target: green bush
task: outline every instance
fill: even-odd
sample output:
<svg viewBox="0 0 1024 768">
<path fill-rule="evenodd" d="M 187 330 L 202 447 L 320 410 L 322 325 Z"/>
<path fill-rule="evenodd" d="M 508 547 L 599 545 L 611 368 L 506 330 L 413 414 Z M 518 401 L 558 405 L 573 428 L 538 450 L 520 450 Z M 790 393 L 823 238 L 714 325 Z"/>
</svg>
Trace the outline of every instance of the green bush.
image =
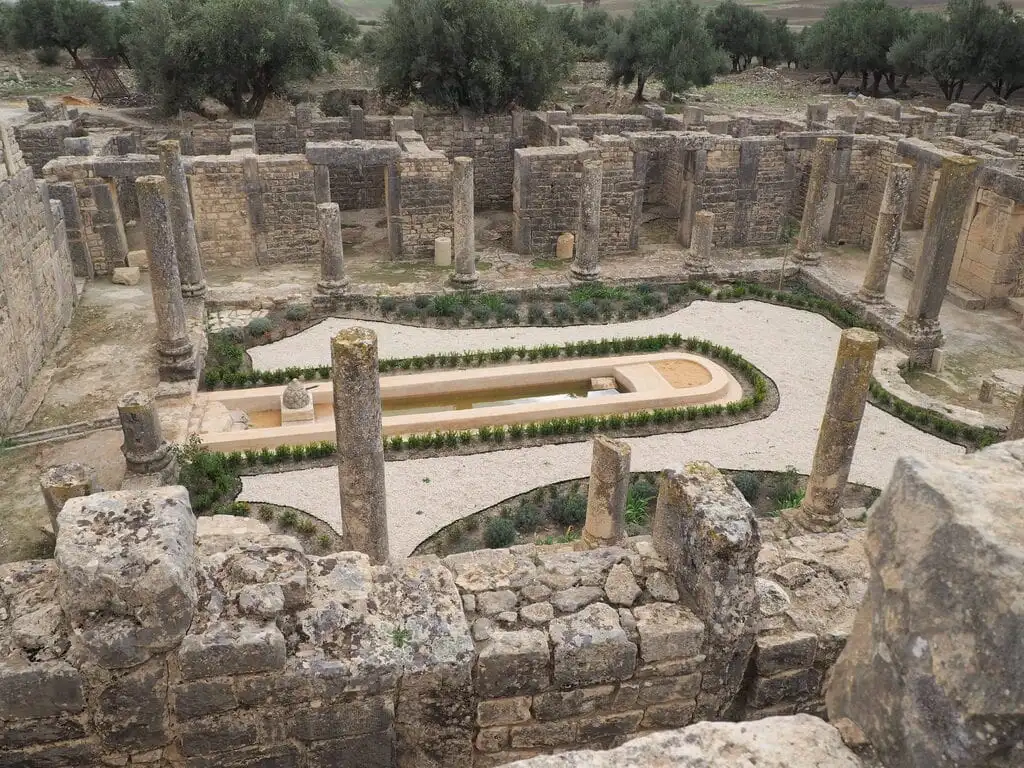
<svg viewBox="0 0 1024 768">
<path fill-rule="evenodd" d="M 579 526 L 585 522 L 586 516 L 587 498 L 578 493 L 571 493 L 565 496 L 558 496 L 553 499 L 548 514 L 549 518 L 556 523 L 567 526 Z"/>
<path fill-rule="evenodd" d="M 732 481 L 748 503 L 753 504 L 757 498 L 760 488 L 760 481 L 758 477 L 755 473 L 747 471 L 737 472 L 732 478 Z"/>
<path fill-rule="evenodd" d="M 273 325 L 272 321 L 268 318 L 264 317 L 257 317 L 250 321 L 246 327 L 248 332 L 252 337 L 257 338 L 266 334 L 272 329 Z"/>
<path fill-rule="evenodd" d="M 288 306 L 285 311 L 285 318 L 291 321 L 297 321 L 306 319 L 309 315 L 310 311 L 308 306 L 300 304 L 294 304 Z"/>
<path fill-rule="evenodd" d="M 295 528 L 298 523 L 298 517 L 296 512 L 291 509 L 286 509 L 280 513 L 278 520 L 281 527 L 285 529 Z"/>
<path fill-rule="evenodd" d="M 516 536 L 516 530 L 513 521 L 502 517 L 495 517 L 488 520 L 485 526 L 483 537 L 485 545 L 489 548 L 501 548 L 509 546 L 515 542 Z"/>
<path fill-rule="evenodd" d="M 60 48 L 48 46 L 37 49 L 34 53 L 34 58 L 40 65 L 48 67 L 55 67 L 60 63 L 61 53 Z"/>
<path fill-rule="evenodd" d="M 535 531 L 543 521 L 543 515 L 537 506 L 524 499 L 514 514 L 513 521 L 516 529 L 521 532 L 528 533 Z"/>
<path fill-rule="evenodd" d="M 431 298 L 429 310 L 431 314 L 436 317 L 453 318 L 458 318 L 462 316 L 463 310 L 462 305 L 458 297 L 452 294 L 440 294 Z"/>
<path fill-rule="evenodd" d="M 552 316 L 557 323 L 564 324 L 572 321 L 574 315 L 572 309 L 568 304 L 562 303 L 556 303 L 552 310 Z"/>
</svg>

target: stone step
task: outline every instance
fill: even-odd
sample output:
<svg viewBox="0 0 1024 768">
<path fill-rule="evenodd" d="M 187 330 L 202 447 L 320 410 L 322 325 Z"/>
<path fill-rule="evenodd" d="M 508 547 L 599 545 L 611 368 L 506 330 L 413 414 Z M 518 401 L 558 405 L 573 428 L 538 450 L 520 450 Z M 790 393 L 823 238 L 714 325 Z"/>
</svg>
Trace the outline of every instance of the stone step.
<svg viewBox="0 0 1024 768">
<path fill-rule="evenodd" d="M 951 284 L 947 286 L 946 297 L 955 305 L 963 309 L 970 310 L 980 310 L 985 308 L 986 304 L 986 300 L 982 297 L 961 286 Z"/>
</svg>

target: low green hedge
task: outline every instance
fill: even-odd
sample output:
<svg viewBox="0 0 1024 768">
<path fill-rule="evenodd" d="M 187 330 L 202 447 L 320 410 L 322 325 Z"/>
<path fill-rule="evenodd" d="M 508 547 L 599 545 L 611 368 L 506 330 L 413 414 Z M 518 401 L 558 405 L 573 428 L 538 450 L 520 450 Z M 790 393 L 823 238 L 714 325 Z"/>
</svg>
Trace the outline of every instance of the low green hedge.
<svg viewBox="0 0 1024 768">
<path fill-rule="evenodd" d="M 880 383 L 873 379 L 869 386 L 869 398 L 872 403 L 899 419 L 940 437 L 964 444 L 972 449 L 981 449 L 1004 439 L 1005 435 L 1003 431 L 993 427 L 969 425 L 949 418 L 933 410 L 911 404 L 886 390 Z"/>
</svg>

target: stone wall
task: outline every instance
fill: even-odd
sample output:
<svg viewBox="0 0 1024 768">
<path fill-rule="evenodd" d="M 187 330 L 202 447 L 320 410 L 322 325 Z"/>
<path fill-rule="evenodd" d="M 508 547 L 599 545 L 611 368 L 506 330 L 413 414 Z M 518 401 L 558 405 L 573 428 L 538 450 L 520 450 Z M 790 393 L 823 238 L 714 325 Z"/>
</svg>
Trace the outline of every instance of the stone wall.
<svg viewBox="0 0 1024 768">
<path fill-rule="evenodd" d="M 190 167 L 190 186 L 198 241 L 202 259 L 205 266 L 254 266 L 256 262 L 249 207 L 247 201 L 245 172 L 241 159 L 229 156 L 204 156 L 193 158 Z"/>
<path fill-rule="evenodd" d="M 457 156 L 471 157 L 474 162 L 474 202 L 477 210 L 508 208 L 512 203 L 513 149 L 525 146 L 525 139 L 515 134 L 513 115 L 496 115 L 481 117 L 440 115 L 421 115 L 414 120 L 416 128 L 429 148 L 443 152 L 450 162 Z"/>
<path fill-rule="evenodd" d="M 4 431 L 28 390 L 46 355 L 55 345 L 61 332 L 70 321 L 75 302 L 74 272 L 64 225 L 62 205 L 50 199 L 45 183 L 36 181 L 21 153 L 12 131 L 6 124 L 0 123 L 0 276 L 0 384 L 0 434 Z"/>
<path fill-rule="evenodd" d="M 34 173 L 41 176 L 43 167 L 51 160 L 63 154 L 63 140 L 68 137 L 80 135 L 80 127 L 71 119 L 46 122 L 25 124 L 16 128 L 16 137 L 26 163 L 30 166 Z"/>
<path fill-rule="evenodd" d="M 614 746 L 633 733 L 675 727 L 710 717 L 750 718 L 819 708 L 821 678 L 844 640 L 860 575 L 858 560 L 835 554 L 855 551 L 857 539 L 804 538 L 783 549 L 762 548 L 752 511 L 731 483 L 706 464 L 664 475 L 652 537 L 632 538 L 622 546 L 577 552 L 569 545 L 537 546 L 408 559 L 373 567 L 366 556 L 352 551 L 312 557 L 291 537 L 273 534 L 259 522 L 224 516 L 195 520 L 183 488 L 103 493 L 70 501 L 59 515 L 55 560 L 0 565 L 0 710 L 6 759 L 11 766 L 90 766 L 144 763 L 162 767 L 358 765 L 362 768 L 488 766 L 566 748 Z"/>
<path fill-rule="evenodd" d="M 584 147 L 573 146 L 517 148 L 514 153 L 513 204 L 513 248 L 518 252 L 545 258 L 553 258 L 557 237 L 565 232 L 576 233 L 579 224 L 581 184 L 580 157 Z"/>
<path fill-rule="evenodd" d="M 857 245 L 863 248 L 870 248 L 878 213 L 881 203 L 890 164 L 896 160 L 895 142 L 877 137 L 855 136 L 853 144 L 843 198 L 837 206 L 834 215 L 833 240 Z"/>
<path fill-rule="evenodd" d="M 316 173 L 317 166 L 323 166 L 329 181 L 330 202 L 336 202 L 341 210 L 355 210 L 384 207 L 385 201 L 385 190 L 388 167 L 394 164 L 401 151 L 397 142 L 390 141 L 351 140 L 307 142 L 306 157 L 313 165 Z"/>
<path fill-rule="evenodd" d="M 619 136 L 597 135 L 594 140 L 602 161 L 601 217 L 600 222 L 600 252 L 608 254 L 637 249 L 639 240 L 640 216 L 644 192 L 642 184 L 647 158 L 634 153 L 629 139 Z"/>
<path fill-rule="evenodd" d="M 396 162 L 389 167 L 386 191 L 390 248 L 393 258 L 414 259 L 433 259 L 435 238 L 444 236 L 451 237 L 453 229 L 451 165 L 442 152 L 430 150 L 417 132 L 398 132 L 396 137 L 402 150 Z"/>
</svg>

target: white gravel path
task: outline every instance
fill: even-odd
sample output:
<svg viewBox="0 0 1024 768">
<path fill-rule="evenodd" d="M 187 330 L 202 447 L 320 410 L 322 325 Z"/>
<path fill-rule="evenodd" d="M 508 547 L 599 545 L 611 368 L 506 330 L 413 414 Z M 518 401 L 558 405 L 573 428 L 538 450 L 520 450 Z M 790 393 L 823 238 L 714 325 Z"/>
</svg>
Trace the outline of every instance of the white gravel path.
<svg viewBox="0 0 1024 768">
<path fill-rule="evenodd" d="M 731 346 L 774 380 L 780 392 L 780 408 L 767 419 L 723 428 L 629 439 L 633 449 L 632 466 L 635 471 L 655 471 L 701 458 L 726 469 L 782 470 L 791 465 L 808 474 L 829 385 L 840 329 L 817 314 L 758 302 L 723 303 L 697 302 L 668 316 L 606 326 L 449 330 L 330 319 L 292 338 L 250 350 L 257 369 L 329 364 L 329 338 L 342 327 L 359 324 L 373 328 L 378 334 L 382 358 L 512 346 L 679 332 Z M 420 542 L 452 521 L 539 486 L 588 475 L 590 450 L 587 442 L 461 456 L 387 462 L 386 474 L 390 545 L 394 556 L 407 556 Z M 917 430 L 869 405 L 862 426 L 850 480 L 881 488 L 888 481 L 895 459 L 902 455 L 956 455 L 964 449 Z M 336 469 L 326 468 L 244 477 L 240 499 L 290 505 L 306 511 L 340 529 Z"/>
</svg>

